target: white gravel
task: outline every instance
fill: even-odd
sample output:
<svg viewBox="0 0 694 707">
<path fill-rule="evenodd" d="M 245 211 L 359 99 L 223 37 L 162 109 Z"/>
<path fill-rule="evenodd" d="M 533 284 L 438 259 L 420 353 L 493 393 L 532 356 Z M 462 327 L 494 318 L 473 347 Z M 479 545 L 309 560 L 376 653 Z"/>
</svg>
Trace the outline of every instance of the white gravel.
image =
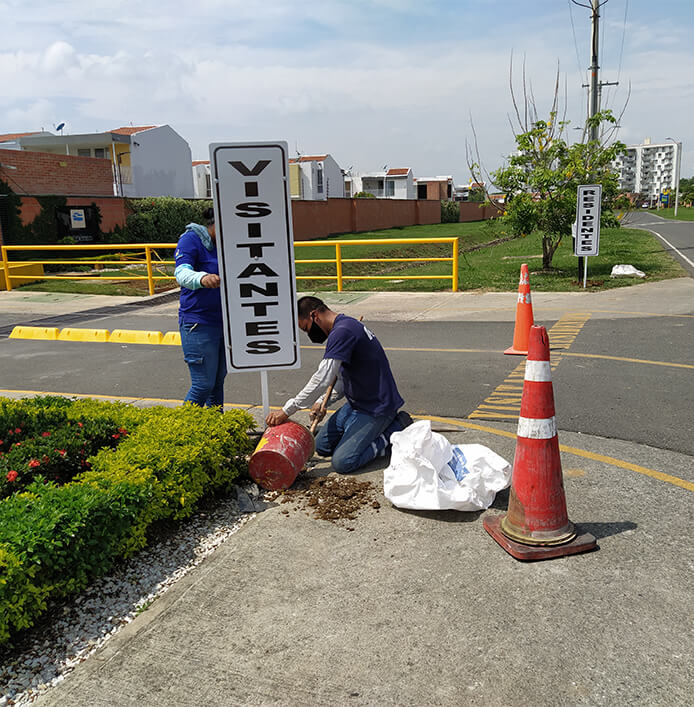
<svg viewBox="0 0 694 707">
<path fill-rule="evenodd" d="M 53 607 L 39 625 L 25 632 L 15 642 L 0 647 L 0 707 L 30 704 L 47 690 L 60 682 L 82 662 L 191 570 L 198 565 L 262 508 L 258 486 L 253 484 L 237 489 L 236 495 L 219 500 L 182 523 L 174 532 L 156 541 L 120 565 L 110 574 L 99 579 L 65 605 Z"/>
</svg>

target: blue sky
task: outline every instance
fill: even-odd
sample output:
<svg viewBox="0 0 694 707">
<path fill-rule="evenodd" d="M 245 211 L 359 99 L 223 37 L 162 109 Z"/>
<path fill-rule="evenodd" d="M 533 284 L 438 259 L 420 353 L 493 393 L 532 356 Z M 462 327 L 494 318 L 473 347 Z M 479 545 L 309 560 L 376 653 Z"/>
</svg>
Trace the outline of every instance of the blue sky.
<svg viewBox="0 0 694 707">
<path fill-rule="evenodd" d="M 127 124 L 169 124 L 189 141 L 195 159 L 206 158 L 209 142 L 283 139 L 304 154 L 330 152 L 342 166 L 365 172 L 388 166 L 412 166 L 416 175 L 453 174 L 459 184 L 469 180 L 465 145 L 472 140 L 471 119 L 475 123 L 481 160 L 489 171 L 498 167 L 514 146 L 510 125 L 509 62 L 513 51 L 518 92 L 522 91 L 520 71 L 523 61 L 541 115 L 549 110 L 558 61 L 568 117 L 575 126 L 584 120 L 586 97 L 579 84 L 587 81 L 590 30 L 589 11 L 564 0 L 309 0 L 265 0 L 255 3 L 239 0 L 112 2 L 0 0 L 0 78 L 0 132 L 48 129 L 65 120 L 67 133 L 100 131 Z M 621 85 L 604 89 L 604 104 L 620 113 L 631 85 L 631 95 L 622 120 L 619 138 L 628 143 L 672 137 L 684 143 L 682 176 L 694 175 L 694 87 L 690 79 L 694 56 L 694 4 L 687 0 L 668 1 L 665 10 L 647 0 L 609 0 L 602 9 L 601 78 Z"/>
</svg>

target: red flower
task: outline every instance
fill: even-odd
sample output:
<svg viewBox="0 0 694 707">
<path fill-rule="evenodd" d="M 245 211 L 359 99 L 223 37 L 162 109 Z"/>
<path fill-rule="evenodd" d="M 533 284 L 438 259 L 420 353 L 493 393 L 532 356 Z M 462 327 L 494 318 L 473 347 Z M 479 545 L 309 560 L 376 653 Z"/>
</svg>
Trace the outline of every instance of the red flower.
<svg viewBox="0 0 694 707">
<path fill-rule="evenodd" d="M 65 456 L 66 454 L 66 450 L 62 449 L 61 450 L 57 450 L 61 456 Z"/>
<path fill-rule="evenodd" d="M 28 464 L 29 468 L 35 468 L 39 466 L 40 466 L 40 462 L 38 460 L 34 459 L 31 459 Z"/>
<path fill-rule="evenodd" d="M 21 446 L 21 442 L 18 442 L 13 445 L 16 447 Z"/>
<path fill-rule="evenodd" d="M 46 431 L 42 433 L 42 437 L 49 437 L 51 433 L 47 431 Z"/>
<path fill-rule="evenodd" d="M 0 445 L 4 444 L 3 443 L 3 440 L 0 440 Z"/>
<path fill-rule="evenodd" d="M 21 428 L 18 427 L 14 430 L 15 434 L 20 434 L 21 432 Z"/>
<path fill-rule="evenodd" d="M 82 422 L 78 422 L 77 424 L 79 427 L 83 427 L 83 423 Z"/>
<path fill-rule="evenodd" d="M 115 432 L 112 436 L 112 438 L 117 439 L 120 437 L 120 434 L 116 433 Z"/>
<path fill-rule="evenodd" d="M 121 428 L 118 429 L 118 432 L 125 436 L 125 435 L 129 434 L 128 433 L 126 429 L 121 427 Z"/>
<path fill-rule="evenodd" d="M 9 482 L 13 482 L 17 479 L 18 475 L 18 474 L 15 470 L 11 470 L 7 473 L 6 477 Z"/>
</svg>

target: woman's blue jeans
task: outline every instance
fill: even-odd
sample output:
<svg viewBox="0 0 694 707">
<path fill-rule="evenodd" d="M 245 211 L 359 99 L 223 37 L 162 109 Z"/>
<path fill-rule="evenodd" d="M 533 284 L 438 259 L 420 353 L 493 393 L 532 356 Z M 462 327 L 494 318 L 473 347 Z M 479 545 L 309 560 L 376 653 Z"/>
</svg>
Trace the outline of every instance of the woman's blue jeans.
<svg viewBox="0 0 694 707">
<path fill-rule="evenodd" d="M 191 379 L 191 386 L 184 401 L 207 407 L 222 406 L 224 401 L 224 380 L 227 373 L 223 329 L 219 327 L 198 323 L 196 324 L 181 324 L 180 329 L 182 347 L 185 361 L 189 368 Z"/>
<path fill-rule="evenodd" d="M 346 403 L 324 423 L 316 439 L 316 453 L 322 456 L 332 456 L 331 464 L 338 473 L 350 473 L 362 467 L 376 457 L 379 451 L 373 443 L 383 433 L 388 440 L 391 432 L 402 428 L 395 418 L 395 413 L 378 416 L 373 416 L 353 409 L 350 404 Z"/>
</svg>

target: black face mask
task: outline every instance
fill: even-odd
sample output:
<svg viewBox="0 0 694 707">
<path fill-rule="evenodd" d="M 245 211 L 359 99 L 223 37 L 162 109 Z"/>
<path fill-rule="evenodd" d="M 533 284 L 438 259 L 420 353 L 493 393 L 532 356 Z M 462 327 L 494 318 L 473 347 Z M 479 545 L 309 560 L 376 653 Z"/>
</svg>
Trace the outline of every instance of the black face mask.
<svg viewBox="0 0 694 707">
<path fill-rule="evenodd" d="M 323 343 L 327 338 L 327 334 L 319 327 L 314 320 L 308 332 L 308 336 L 312 343 L 320 344 Z"/>
</svg>

